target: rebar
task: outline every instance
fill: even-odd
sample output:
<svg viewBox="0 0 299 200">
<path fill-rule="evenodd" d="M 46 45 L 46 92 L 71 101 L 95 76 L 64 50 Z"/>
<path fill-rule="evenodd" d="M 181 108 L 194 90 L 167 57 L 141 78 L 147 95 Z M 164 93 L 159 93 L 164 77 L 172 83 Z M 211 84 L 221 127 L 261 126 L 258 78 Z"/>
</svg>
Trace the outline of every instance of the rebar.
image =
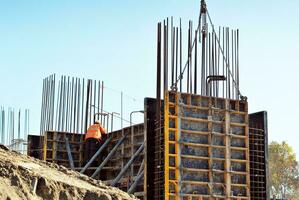
<svg viewBox="0 0 299 200">
<path fill-rule="evenodd" d="M 6 108 L 2 106 L 0 108 L 0 143 L 7 146 L 13 150 L 17 151 L 21 153 L 26 153 L 27 137 L 29 133 L 30 129 L 29 113 L 29 109 L 17 109 L 10 107 Z"/>
<path fill-rule="evenodd" d="M 163 22 L 163 27 L 161 22 L 161 42 L 161 62 L 163 59 L 163 77 L 156 77 L 159 78 L 163 78 L 163 84 L 164 91 L 170 90 L 177 91 L 179 86 L 179 92 L 184 92 L 208 96 L 229 98 L 230 99 L 239 99 L 241 95 L 239 87 L 239 31 L 230 29 L 227 27 L 219 27 L 216 32 L 210 17 L 206 6 L 202 6 L 199 18 L 198 25 L 193 29 L 193 22 L 189 20 L 188 27 L 187 41 L 186 48 L 186 63 L 183 68 L 182 61 L 182 51 L 183 47 L 182 40 L 182 29 L 181 18 L 179 21 L 179 26 L 176 26 L 175 20 L 171 17 L 170 28 L 168 22 L 168 17 Z M 221 78 L 212 81 L 210 86 L 206 86 L 208 76 L 225 76 L 225 79 Z M 169 28 L 170 30 L 170 70 L 168 70 L 168 63 L 169 59 L 168 54 L 168 46 Z M 170 78 L 170 85 L 168 85 L 168 79 Z M 201 46 L 197 44 L 201 42 Z M 208 87 L 210 91 L 206 91 Z M 201 65 L 199 68 L 197 64 Z"/>
<path fill-rule="evenodd" d="M 75 133 L 85 133 L 89 125 L 93 123 L 94 116 L 97 107 L 98 111 L 103 111 L 103 89 L 104 83 L 100 84 L 100 81 L 88 79 L 85 86 L 85 79 L 81 79 L 76 77 L 62 76 L 61 77 L 57 84 L 55 79 L 55 75 L 51 75 L 43 80 L 42 101 L 41 111 L 40 134 L 41 136 L 47 131 L 59 131 Z M 58 90 L 54 90 L 57 86 Z M 54 101 L 56 105 L 54 108 Z"/>
</svg>

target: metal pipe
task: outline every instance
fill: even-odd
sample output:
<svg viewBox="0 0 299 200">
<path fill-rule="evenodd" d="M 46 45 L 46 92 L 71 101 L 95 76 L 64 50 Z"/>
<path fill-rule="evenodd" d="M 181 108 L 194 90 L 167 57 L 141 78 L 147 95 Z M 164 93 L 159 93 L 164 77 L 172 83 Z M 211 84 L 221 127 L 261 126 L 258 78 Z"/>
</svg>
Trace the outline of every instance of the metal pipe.
<svg viewBox="0 0 299 200">
<path fill-rule="evenodd" d="M 167 63 L 166 58 L 166 26 L 165 21 L 164 19 L 163 26 L 163 95 L 165 90 L 166 91 L 167 90 L 166 81 L 168 74 L 165 72 L 167 72 L 166 69 L 166 64 L 167 66 L 166 61 Z"/>
<path fill-rule="evenodd" d="M 157 70 L 156 87 L 156 97 L 157 101 L 160 101 L 161 99 L 161 23 L 158 23 L 157 38 Z"/>
<path fill-rule="evenodd" d="M 70 147 L 68 138 L 66 136 L 65 141 L 65 143 L 68 156 L 69 163 L 72 170 L 76 169 L 74 167 L 74 162 L 72 156 Z"/>
<path fill-rule="evenodd" d="M 144 111 L 142 110 L 138 110 L 140 111 L 132 111 L 130 114 L 130 119 L 131 135 L 131 156 L 133 156 L 135 148 L 134 150 L 134 143 L 135 145 L 134 140 L 134 127 L 132 121 L 132 115 L 135 113 L 144 113 Z M 131 176 L 132 178 L 134 174 L 133 173 L 133 166 L 131 166 Z"/>
<path fill-rule="evenodd" d="M 70 110 L 70 124 L 69 131 L 72 132 L 73 122 L 73 109 L 74 103 L 73 105 L 74 100 L 73 102 L 74 98 L 74 77 L 72 77 L 71 90 L 71 95 Z"/>
<path fill-rule="evenodd" d="M 82 170 L 79 172 L 83 174 L 92 163 L 101 153 L 106 147 L 109 143 L 111 141 L 112 137 L 110 137 L 112 136 L 108 137 L 106 141 L 104 143 L 97 151 L 87 163 L 82 169 Z"/>
<path fill-rule="evenodd" d="M 77 126 L 76 133 L 80 133 L 80 127 L 81 129 L 80 125 L 81 109 L 81 79 L 78 79 L 78 102 L 77 106 L 78 104 L 77 113 Z"/>
<path fill-rule="evenodd" d="M 195 48 L 194 63 L 194 94 L 197 94 L 197 29 L 195 32 Z"/>
<path fill-rule="evenodd" d="M 175 70 L 175 89 L 177 92 L 177 81 L 176 81 L 178 77 L 178 29 L 176 26 L 176 32 L 175 36 L 177 37 L 175 37 L 176 41 L 176 47 L 175 54 L 176 62 L 175 60 L 176 65 Z"/>
<path fill-rule="evenodd" d="M 145 142 L 143 143 L 142 144 L 135 153 L 126 164 L 122 169 L 121 171 L 113 181 L 112 180 L 111 186 L 115 186 L 124 174 L 129 167 L 135 160 L 143 150 L 145 145 Z"/>
<path fill-rule="evenodd" d="M 100 106 L 101 92 L 101 83 L 102 82 L 98 81 L 98 101 L 97 108 L 98 108 L 97 112 L 100 113 Z M 100 120 L 100 117 L 98 117 L 98 120 Z"/>
<path fill-rule="evenodd" d="M 90 80 L 90 97 L 89 101 L 90 99 L 89 104 L 89 127 L 92 123 L 92 118 L 93 120 L 92 115 L 93 117 L 92 112 L 92 104 L 93 106 L 92 101 L 93 97 L 92 99 L 93 95 L 92 97 L 93 93 L 93 82 L 94 81 Z"/>
<path fill-rule="evenodd" d="M 108 113 L 95 113 L 93 119 L 93 121 L 96 121 L 96 116 L 104 116 L 104 118 L 108 115 L 110 114 Z M 102 124 L 105 126 L 105 123 Z M 93 104 L 93 106 L 94 106 L 94 105 Z"/>
<path fill-rule="evenodd" d="M 97 84 L 95 79 L 94 81 L 94 100 L 93 105 L 96 105 L 96 95 L 97 97 L 96 92 L 97 91 L 96 88 Z M 96 106 L 94 106 L 93 113 L 94 115 L 96 112 Z M 95 121 L 94 122 L 95 124 Z"/>
<path fill-rule="evenodd" d="M 171 17 L 171 85 L 175 84 L 174 83 L 174 36 L 175 38 L 174 34 L 173 19 L 173 17 Z"/>
<path fill-rule="evenodd" d="M 218 74 L 216 75 L 221 75 L 220 70 L 220 48 L 218 45 L 218 59 L 217 68 Z M 219 27 L 219 37 L 221 40 L 221 27 Z M 217 86 L 218 88 L 220 91 L 220 86 L 219 82 Z M 217 96 L 218 97 L 221 95 L 218 93 Z M 217 38 L 216 39 L 217 41 Z"/>
<path fill-rule="evenodd" d="M 224 43 L 225 39 L 225 37 L 224 26 L 222 29 L 223 34 L 222 39 L 223 41 L 222 42 L 223 46 L 222 49 L 225 50 L 225 41 Z M 225 75 L 225 68 L 224 59 L 224 55 L 223 58 L 223 63 L 222 61 L 223 69 L 223 75 Z M 222 96 L 224 99 L 225 95 L 225 83 L 227 82 L 223 82 L 223 96 Z"/>
<path fill-rule="evenodd" d="M 104 83 L 102 80 L 101 88 L 102 86 L 101 95 L 101 113 L 103 113 L 104 98 Z M 101 124 L 102 122 L 102 115 L 101 117 Z"/>
<path fill-rule="evenodd" d="M 65 124 L 65 131 L 68 132 L 69 122 L 69 104 L 70 96 L 69 98 L 70 92 L 70 78 L 68 75 L 67 79 L 66 90 L 66 104 L 65 117 L 66 115 Z"/>
<path fill-rule="evenodd" d="M 79 79 L 75 78 L 74 85 L 74 102 L 73 106 L 74 104 L 73 109 L 74 109 L 73 118 L 73 123 L 72 132 L 75 133 L 76 133 L 76 124 L 77 108 L 77 95 L 78 97 L 77 90 L 77 86 L 78 80 Z"/>
<path fill-rule="evenodd" d="M 46 95 L 47 99 L 47 102 L 46 107 L 47 105 L 46 120 L 46 131 L 50 130 L 49 129 L 49 125 L 50 113 L 50 99 L 51 89 L 51 85 L 52 75 L 48 78 L 47 85 L 47 97 Z"/>
<path fill-rule="evenodd" d="M 189 93 L 190 83 L 190 21 L 189 21 L 188 36 L 188 54 L 187 69 L 187 93 Z"/>
<path fill-rule="evenodd" d="M 234 32 L 235 31 L 231 30 L 231 43 L 232 47 L 231 52 L 231 61 L 232 65 L 231 63 L 232 67 L 232 79 L 235 80 L 234 73 L 235 69 L 233 68 L 235 68 L 234 63 Z M 233 100 L 235 98 L 235 94 L 234 87 L 232 89 L 232 96 Z"/>
<path fill-rule="evenodd" d="M 190 76 L 190 93 L 192 93 L 193 89 L 193 83 L 192 78 L 193 74 L 192 71 L 193 73 L 192 66 L 192 42 L 193 38 L 192 34 L 193 28 L 192 29 L 193 25 L 191 19 L 189 23 L 190 23 L 190 59 L 189 57 L 190 61 L 189 59 L 190 69 L 189 68 Z"/>
<path fill-rule="evenodd" d="M 109 113 L 107 116 L 107 121 L 106 128 L 107 134 L 109 131 Z"/>
<path fill-rule="evenodd" d="M 120 114 L 116 112 L 112 112 L 111 115 L 111 132 L 113 132 L 113 123 L 114 115 L 120 115 Z"/>
<path fill-rule="evenodd" d="M 182 75 L 183 77 L 182 72 L 182 34 L 181 21 L 181 17 L 180 19 L 180 74 L 179 78 L 180 82 L 180 92 L 182 92 L 182 80 L 183 78 Z"/>
<path fill-rule="evenodd" d="M 95 177 L 102 169 L 109 160 L 114 154 L 119 146 L 123 143 L 126 138 L 126 137 L 128 134 L 129 133 L 125 133 L 123 137 L 119 140 L 118 141 L 110 152 L 101 164 L 97 167 L 96 171 L 92 174 L 91 178 L 95 178 Z"/>
<path fill-rule="evenodd" d="M 166 28 L 166 39 L 165 37 L 166 43 L 166 48 L 165 52 L 166 50 L 165 55 L 166 63 L 165 72 L 166 76 L 165 74 L 165 88 L 164 93 L 166 89 L 167 91 L 168 89 L 168 34 L 169 36 L 168 32 L 169 28 L 168 18 L 167 17 Z"/>
<path fill-rule="evenodd" d="M 230 30 L 228 27 L 228 45 L 227 43 L 228 47 L 228 56 L 227 60 L 229 61 L 228 69 L 229 83 L 229 99 L 232 99 L 232 87 L 231 82 L 233 78 L 234 77 L 230 76 L 231 70 L 231 47 L 230 38 L 231 40 L 230 36 L 231 38 L 230 34 Z"/>
<path fill-rule="evenodd" d="M 209 65 L 208 63 L 209 70 L 208 77 L 213 75 L 212 70 L 211 54 L 211 35 L 209 32 L 209 38 L 208 36 L 209 40 L 208 46 L 209 50 L 208 52 L 209 58 L 208 57 Z M 207 88 L 209 88 L 208 92 L 208 96 L 212 96 L 212 87 L 211 87 L 207 85 Z"/>
<path fill-rule="evenodd" d="M 84 121 L 85 117 L 84 119 L 84 99 L 85 101 L 84 94 L 85 85 L 85 81 L 83 78 L 82 93 L 82 105 L 81 109 L 82 107 L 81 118 L 81 133 L 84 133 L 85 132 Z"/>
<path fill-rule="evenodd" d="M 239 100 L 239 98 L 241 94 L 240 95 L 239 80 L 239 31 L 237 28 L 237 84 L 238 98 Z"/>
<path fill-rule="evenodd" d="M 85 134 L 87 132 L 88 122 L 88 116 L 89 100 L 90 85 L 90 81 L 88 78 L 87 83 L 87 88 L 86 101 L 85 116 L 85 126 L 84 130 Z"/>
<path fill-rule="evenodd" d="M 139 182 L 144 176 L 144 170 L 142 170 L 140 174 L 137 175 L 133 183 L 130 187 L 127 192 L 128 194 L 132 194 L 135 190 L 137 186 L 137 185 Z"/>
<path fill-rule="evenodd" d="M 21 137 L 21 127 L 20 123 L 21 117 L 21 111 L 19 108 L 18 117 L 18 138 L 16 139 L 20 139 Z"/>
<path fill-rule="evenodd" d="M 62 120 L 61 125 L 61 130 L 64 131 L 65 131 L 65 126 L 66 116 L 65 118 L 66 110 L 65 106 L 66 102 L 66 78 L 64 75 L 62 78 L 62 112 L 59 114 L 62 115 L 61 120 Z"/>
<path fill-rule="evenodd" d="M 45 78 L 43 81 L 42 97 L 41 114 L 40 129 L 40 135 L 42 135 L 43 131 L 44 117 L 44 107 L 45 93 Z"/>
</svg>

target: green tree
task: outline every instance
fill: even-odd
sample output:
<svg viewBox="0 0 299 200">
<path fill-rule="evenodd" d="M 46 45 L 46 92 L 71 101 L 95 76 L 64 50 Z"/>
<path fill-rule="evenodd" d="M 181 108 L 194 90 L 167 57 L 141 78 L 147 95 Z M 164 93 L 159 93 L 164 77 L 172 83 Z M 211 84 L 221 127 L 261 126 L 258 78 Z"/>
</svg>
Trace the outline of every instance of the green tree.
<svg viewBox="0 0 299 200">
<path fill-rule="evenodd" d="M 290 146 L 285 142 L 280 143 L 276 142 L 272 142 L 269 146 L 269 162 L 270 184 L 270 192 L 273 197 L 280 198 L 286 198 L 292 200 L 299 199 L 298 187 L 299 189 L 299 172 L 298 163 L 296 160 L 296 156 L 291 146 Z"/>
</svg>

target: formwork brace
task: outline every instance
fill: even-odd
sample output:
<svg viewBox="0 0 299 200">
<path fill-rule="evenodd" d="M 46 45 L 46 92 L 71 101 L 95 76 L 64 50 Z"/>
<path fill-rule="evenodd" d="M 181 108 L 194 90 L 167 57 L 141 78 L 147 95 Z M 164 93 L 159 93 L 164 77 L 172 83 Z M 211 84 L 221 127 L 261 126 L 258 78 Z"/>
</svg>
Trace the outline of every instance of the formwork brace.
<svg viewBox="0 0 299 200">
<path fill-rule="evenodd" d="M 72 170 L 74 170 L 75 169 L 73 160 L 70 147 L 68 138 L 66 136 L 65 140 L 66 148 L 68 155 L 69 163 Z"/>
<path fill-rule="evenodd" d="M 109 143 L 111 141 L 112 137 L 109 137 L 105 142 L 98 150 L 88 162 L 83 168 L 80 172 L 80 173 L 84 173 L 87 169 L 92 163 L 101 153 L 106 147 Z"/>
<path fill-rule="evenodd" d="M 144 171 L 144 159 L 143 159 L 138 171 L 137 175 L 134 181 L 130 187 L 127 191 L 127 193 L 132 194 L 130 193 L 134 192 L 135 188 L 136 188 L 137 184 L 142 177 L 143 177 Z M 142 175 L 139 174 L 143 173 L 142 174 Z"/>
<path fill-rule="evenodd" d="M 138 149 L 126 164 L 121 171 L 113 181 L 112 180 L 111 186 L 114 186 L 119 181 L 126 171 L 131 165 L 135 160 L 139 154 L 143 151 L 145 145 L 145 141 Z"/>
<path fill-rule="evenodd" d="M 93 173 L 91 177 L 94 178 L 95 178 L 95 177 L 102 169 L 109 160 L 114 154 L 119 146 L 125 141 L 126 137 L 128 134 L 127 132 L 117 143 L 113 148 L 111 151 L 104 160 L 98 167 L 94 173 Z"/>
<path fill-rule="evenodd" d="M 136 187 L 138 183 L 142 178 L 144 175 L 144 170 L 142 170 L 141 173 L 139 173 L 136 177 L 135 181 L 133 183 L 130 187 L 128 191 L 127 192 L 128 194 L 132 194 L 135 190 Z"/>
</svg>

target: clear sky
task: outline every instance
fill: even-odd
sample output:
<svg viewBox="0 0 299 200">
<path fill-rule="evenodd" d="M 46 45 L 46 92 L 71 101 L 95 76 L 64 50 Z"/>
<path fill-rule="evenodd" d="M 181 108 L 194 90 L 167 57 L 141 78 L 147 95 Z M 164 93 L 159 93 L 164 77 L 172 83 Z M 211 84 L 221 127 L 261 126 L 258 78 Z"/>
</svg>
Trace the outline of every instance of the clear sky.
<svg viewBox="0 0 299 200">
<path fill-rule="evenodd" d="M 30 0 L 13 0 L 7 1 L 1 0 L 0 7 L 0 105 L 27 108 L 31 110 L 31 133 L 38 133 L 39 128 L 42 82 L 43 78 L 53 73 L 104 80 L 107 87 L 115 90 L 107 89 L 106 110 L 119 112 L 120 107 L 119 102 L 115 100 L 121 95 L 114 90 L 123 91 L 126 95 L 125 118 L 129 118 L 130 111 L 136 109 L 143 109 L 143 97 L 155 95 L 156 44 L 156 23 L 168 16 L 173 16 L 177 19 L 182 17 L 182 23 L 186 26 L 190 18 L 197 22 L 200 0 L 153 0 L 149 1 L 133 0 L 124 1 L 112 0 L 107 1 L 101 0 L 54 0 L 50 1 Z M 250 0 L 245 1 L 235 0 L 207 0 L 208 8 L 215 25 L 227 26 L 240 29 L 240 46 L 241 92 L 248 97 L 250 112 L 267 110 L 269 119 L 269 139 L 280 141 L 285 140 L 291 144 L 299 155 L 298 129 L 299 101 L 298 77 L 299 73 L 299 0 Z"/>
</svg>

